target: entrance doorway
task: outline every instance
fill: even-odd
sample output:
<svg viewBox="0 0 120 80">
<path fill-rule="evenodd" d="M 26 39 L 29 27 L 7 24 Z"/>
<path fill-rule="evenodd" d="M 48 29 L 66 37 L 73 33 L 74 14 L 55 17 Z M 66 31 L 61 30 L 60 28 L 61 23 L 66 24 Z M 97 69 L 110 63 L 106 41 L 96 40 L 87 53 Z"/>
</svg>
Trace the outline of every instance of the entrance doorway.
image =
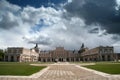
<svg viewBox="0 0 120 80">
<path fill-rule="evenodd" d="M 14 61 L 14 57 L 12 55 L 11 57 L 11 62 L 13 62 Z"/>
<path fill-rule="evenodd" d="M 63 58 L 59 58 L 59 61 L 62 62 L 63 62 Z"/>
<path fill-rule="evenodd" d="M 66 62 L 66 58 L 59 58 L 58 61 L 62 62 Z"/>
</svg>

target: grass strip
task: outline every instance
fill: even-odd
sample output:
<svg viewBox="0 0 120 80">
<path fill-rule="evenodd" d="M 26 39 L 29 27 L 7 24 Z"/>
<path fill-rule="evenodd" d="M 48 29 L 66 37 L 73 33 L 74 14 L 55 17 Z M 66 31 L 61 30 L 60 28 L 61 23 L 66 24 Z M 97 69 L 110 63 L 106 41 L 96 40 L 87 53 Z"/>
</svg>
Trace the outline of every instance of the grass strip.
<svg viewBox="0 0 120 80">
<path fill-rule="evenodd" d="M 28 64 L 30 63 L 0 63 L 0 75 L 12 75 L 25 76 L 32 75 L 32 74 L 37 72 L 46 67 L 47 66 L 33 66 Z"/>
<path fill-rule="evenodd" d="M 104 64 L 106 63 L 101 64 L 103 63 L 97 63 L 99 64 L 91 65 L 83 66 L 85 67 L 99 71 L 104 72 L 110 74 L 120 74 L 120 64 L 116 64 L 115 62 L 115 64 L 113 63 L 109 64 L 111 63 L 106 64 L 108 63 Z"/>
</svg>

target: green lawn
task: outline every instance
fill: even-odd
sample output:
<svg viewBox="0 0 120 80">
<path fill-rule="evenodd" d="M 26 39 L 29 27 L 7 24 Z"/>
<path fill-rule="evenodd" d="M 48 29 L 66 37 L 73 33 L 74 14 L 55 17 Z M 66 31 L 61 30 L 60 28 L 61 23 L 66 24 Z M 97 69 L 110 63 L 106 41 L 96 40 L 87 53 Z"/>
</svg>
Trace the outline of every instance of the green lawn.
<svg viewBox="0 0 120 80">
<path fill-rule="evenodd" d="M 44 68 L 46 67 L 44 66 L 34 66 L 28 65 L 31 63 L 21 63 L 11 62 L 13 63 L 9 62 L 0 62 L 0 75 L 13 75 L 26 76 L 30 75 L 39 71 Z"/>
<path fill-rule="evenodd" d="M 103 72 L 111 74 L 120 74 L 120 63 L 106 63 L 102 62 L 104 63 L 96 63 L 96 65 L 83 66 L 89 68 Z"/>
</svg>

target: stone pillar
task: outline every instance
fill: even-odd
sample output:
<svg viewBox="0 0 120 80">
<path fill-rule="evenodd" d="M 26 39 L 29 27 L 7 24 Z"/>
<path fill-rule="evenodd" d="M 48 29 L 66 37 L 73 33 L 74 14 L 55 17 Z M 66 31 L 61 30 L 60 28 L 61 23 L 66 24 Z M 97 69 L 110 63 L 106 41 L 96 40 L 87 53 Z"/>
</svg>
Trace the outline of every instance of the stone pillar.
<svg viewBox="0 0 120 80">
<path fill-rule="evenodd" d="M 74 58 L 72 58 L 73 60 L 74 63 Z"/>
<path fill-rule="evenodd" d="M 71 62 L 71 58 L 69 58 L 69 62 Z"/>
<path fill-rule="evenodd" d="M 73 62 L 73 59 L 71 57 L 71 62 Z"/>
<path fill-rule="evenodd" d="M 99 62 L 100 61 L 103 61 L 101 53 L 98 57 Z"/>
<path fill-rule="evenodd" d="M 66 58 L 63 58 L 63 62 L 66 62 Z"/>
<path fill-rule="evenodd" d="M 87 61 L 90 61 L 89 57 L 88 59 L 87 57 Z"/>
<path fill-rule="evenodd" d="M 8 55 L 8 60 L 10 63 L 11 59 L 11 55 Z"/>
<path fill-rule="evenodd" d="M 73 58 L 71 58 L 71 62 L 73 62 Z"/>
<path fill-rule="evenodd" d="M 41 62 L 43 62 L 43 58 L 41 58 Z"/>
<path fill-rule="evenodd" d="M 5 58 L 6 55 L 4 55 L 4 60 L 2 61 L 6 61 Z"/>
<path fill-rule="evenodd" d="M 80 62 L 80 57 L 79 60 Z"/>
<path fill-rule="evenodd" d="M 16 61 L 19 62 L 20 62 L 20 55 L 18 56 L 16 56 Z"/>
<path fill-rule="evenodd" d="M 108 55 L 105 55 L 105 61 L 108 61 Z"/>
<path fill-rule="evenodd" d="M 75 57 L 74 59 L 74 63 L 76 61 Z"/>
<path fill-rule="evenodd" d="M 14 55 L 16 56 L 12 56 L 14 57 L 14 61 L 17 62 L 17 55 Z"/>
<path fill-rule="evenodd" d="M 118 55 L 116 54 L 114 54 L 114 57 L 115 61 L 118 61 Z"/>
<path fill-rule="evenodd" d="M 52 58 L 50 58 L 50 62 L 52 62 Z"/>
<path fill-rule="evenodd" d="M 45 58 L 45 62 L 48 62 L 47 59 L 48 58 Z"/>
<path fill-rule="evenodd" d="M 18 61 L 23 62 L 23 58 L 22 57 L 24 56 L 20 55 L 20 60 Z"/>
<path fill-rule="evenodd" d="M 83 58 L 83 61 L 85 61 L 85 58 Z"/>
<path fill-rule="evenodd" d="M 21 55 L 19 58 L 19 62 L 23 62 L 21 60 Z"/>
<path fill-rule="evenodd" d="M 112 61 L 116 60 L 114 59 L 114 55 L 112 54 L 110 55 L 111 61 Z"/>
</svg>

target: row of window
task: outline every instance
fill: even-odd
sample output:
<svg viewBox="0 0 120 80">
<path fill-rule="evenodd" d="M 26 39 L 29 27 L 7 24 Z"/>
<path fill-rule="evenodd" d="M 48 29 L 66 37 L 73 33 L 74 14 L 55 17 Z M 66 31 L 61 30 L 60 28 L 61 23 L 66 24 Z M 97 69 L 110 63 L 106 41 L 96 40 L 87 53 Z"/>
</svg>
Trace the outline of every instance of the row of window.
<svg viewBox="0 0 120 80">
<path fill-rule="evenodd" d="M 10 49 L 9 48 L 8 53 L 22 53 L 22 50 L 20 49 Z"/>
<path fill-rule="evenodd" d="M 100 53 L 113 53 L 113 49 L 100 49 Z"/>
</svg>

